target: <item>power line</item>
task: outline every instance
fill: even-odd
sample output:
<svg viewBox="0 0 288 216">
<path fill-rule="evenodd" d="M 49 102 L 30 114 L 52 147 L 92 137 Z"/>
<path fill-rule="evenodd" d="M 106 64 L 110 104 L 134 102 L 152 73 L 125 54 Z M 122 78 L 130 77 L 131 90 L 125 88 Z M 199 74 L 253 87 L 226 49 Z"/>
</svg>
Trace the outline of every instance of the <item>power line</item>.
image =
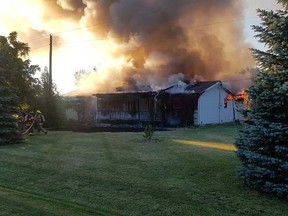
<svg viewBox="0 0 288 216">
<path fill-rule="evenodd" d="M 106 23 L 106 21 L 99 21 L 97 24 L 86 26 L 79 27 L 61 31 L 57 32 L 51 33 L 53 35 L 57 35 L 79 30 L 84 29 L 88 29 L 94 27 L 100 26 Z M 225 23 L 230 22 L 236 22 L 248 19 L 253 19 L 258 17 L 249 17 L 245 18 L 246 17 L 234 20 L 227 20 L 213 23 L 209 23 L 201 25 L 193 26 L 192 24 L 192 27 L 196 28 L 208 26 L 212 25 Z M 176 4 L 172 4 L 168 5 L 170 7 L 165 7 L 162 9 L 165 9 L 173 7 L 182 6 L 186 4 L 188 4 L 195 3 L 197 0 L 192 1 L 188 0 L 182 0 L 181 4 L 179 4 L 179 0 Z M 140 12 L 136 16 L 150 15 L 149 14 L 159 13 L 159 12 L 156 6 L 156 9 L 152 11 L 148 11 L 148 10 Z M 41 37 L 35 38 L 29 40 L 25 43 L 37 40 L 40 40 L 49 37 L 50 34 L 47 33 Z M 110 23 L 114 23 L 116 21 L 121 21 L 118 16 L 113 19 L 109 19 Z M 98 40 L 105 40 L 105 38 L 101 39 L 95 39 Z M 109 38 L 107 39 L 111 39 L 113 38 Z"/>
<path fill-rule="evenodd" d="M 38 40 L 45 39 L 50 35 L 48 34 L 46 34 L 40 37 L 34 38 L 33 38 L 27 41 L 24 41 L 24 43 L 28 43 L 29 42 Z"/>
<path fill-rule="evenodd" d="M 58 32 L 52 33 L 52 35 L 61 34 L 73 31 L 95 27 L 102 25 L 106 23 L 106 21 L 99 21 L 99 23 L 93 25 L 80 27 L 72 29 L 70 29 Z M 191 0 L 181 0 L 184 1 L 184 4 L 179 4 L 179 0 L 177 4 L 170 4 L 170 7 L 165 7 L 165 9 L 177 6 L 180 6 L 188 3 L 188 4 L 196 2 L 198 0 L 189 1 Z M 139 13 L 137 13 L 137 16 L 150 14 L 157 13 L 159 12 L 157 8 L 153 11 L 143 11 Z M 115 18 L 108 20 L 113 23 L 115 21 L 120 21 L 119 17 L 115 17 Z"/>
<path fill-rule="evenodd" d="M 258 17 L 245 17 L 241 18 L 232 20 L 225 20 L 217 22 L 212 23 L 208 23 L 200 25 L 195 25 L 197 26 L 192 25 L 189 27 L 194 28 L 198 28 L 210 26 L 215 25 L 227 23 L 238 22 L 249 19 L 255 19 Z"/>
<path fill-rule="evenodd" d="M 206 23 L 198 25 L 195 25 L 185 26 L 191 28 L 189 29 L 200 28 L 227 23 L 233 22 L 237 22 L 249 19 L 254 19 L 258 17 L 244 17 L 239 19 L 227 20 L 220 21 L 218 22 Z M 52 33 L 52 35 L 63 34 L 68 32 L 91 28 L 94 27 L 99 26 L 105 23 L 105 21 L 100 22 L 94 25 L 86 26 L 84 26 L 72 29 L 61 31 L 54 33 Z M 121 37 L 107 37 L 103 38 L 97 38 L 90 40 L 84 40 L 68 42 L 62 41 L 56 43 L 57 45 L 73 43 L 77 43 L 85 41 L 95 41 L 115 39 Z M 168 6 L 163 9 L 171 8 L 170 7 L 181 6 L 188 3 L 189 4 L 196 2 L 196 0 L 192 1 L 188 0 L 183 0 L 180 5 L 179 2 L 176 4 L 170 4 L 169 8 Z M 154 13 L 159 11 L 147 11 L 147 10 L 141 12 L 137 14 L 137 16 L 142 15 L 140 16 Z M 36 38 L 26 41 L 27 42 L 35 41 L 38 40 L 45 39 L 50 35 L 48 34 L 46 35 L 42 35 L 44 36 Z M 119 18 L 115 18 L 109 21 L 113 22 L 121 20 Z M 32 49 L 30 51 L 42 48 L 47 46 L 49 45 L 44 46 Z"/>
<path fill-rule="evenodd" d="M 29 50 L 32 51 L 37 50 L 48 46 L 50 45 L 49 44 L 39 47 L 31 49 Z"/>
<path fill-rule="evenodd" d="M 237 22 L 242 21 L 248 19 L 254 19 L 258 17 L 243 17 L 245 18 L 241 18 L 232 20 L 225 20 L 217 22 L 212 23 L 208 23 L 199 25 L 195 25 L 187 26 L 185 27 L 190 27 L 190 29 L 196 28 L 200 28 L 209 26 L 221 24 L 233 22 Z M 88 42 L 102 40 L 107 40 L 120 38 L 122 37 L 106 37 L 104 38 L 97 38 L 89 40 L 83 40 L 67 42 L 65 41 L 59 41 L 56 43 L 57 45 L 62 44 L 76 43 L 83 42 Z M 84 26 L 83 28 L 85 28 Z"/>
<path fill-rule="evenodd" d="M 53 33 L 51 33 L 51 35 L 54 35 L 66 33 L 73 31 L 81 30 L 82 29 L 86 29 L 99 26 L 105 24 L 106 21 L 100 21 L 100 22 L 94 25 L 86 26 L 84 26 L 76 28 L 65 30 Z M 37 40 L 45 39 L 50 36 L 49 32 L 41 37 L 33 38 L 24 42 L 26 43 Z M 152 13 L 159 12 L 156 10 L 154 11 L 145 11 L 141 13 L 137 14 L 138 15 L 150 14 Z M 188 0 L 183 0 L 185 4 L 186 3 L 191 3 L 196 1 L 197 0 L 192 1 Z M 121 19 L 117 18 L 113 18 L 115 19 L 111 19 L 110 22 L 118 21 Z M 169 6 L 176 6 L 185 5 L 183 4 L 179 4 L 179 1 L 177 5 L 174 4 Z M 105 38 L 103 39 L 98 39 L 101 40 L 105 40 Z"/>
</svg>

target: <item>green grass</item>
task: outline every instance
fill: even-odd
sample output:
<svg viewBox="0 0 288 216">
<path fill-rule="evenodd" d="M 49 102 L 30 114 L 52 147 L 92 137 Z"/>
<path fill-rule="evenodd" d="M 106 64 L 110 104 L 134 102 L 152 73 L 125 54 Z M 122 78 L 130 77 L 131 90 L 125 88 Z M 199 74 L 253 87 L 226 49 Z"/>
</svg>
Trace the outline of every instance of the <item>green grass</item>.
<svg viewBox="0 0 288 216">
<path fill-rule="evenodd" d="M 196 129 L 178 129 L 171 131 L 155 132 L 152 142 L 143 142 L 143 133 L 83 133 L 50 131 L 47 136 L 43 135 L 27 137 L 25 144 L 0 146 L 0 215 L 118 215 L 228 215 L 288 215 L 288 202 L 250 190 L 244 186 L 242 181 L 235 174 L 235 168 L 240 164 L 233 151 L 233 144 L 239 126 L 231 125 L 225 126 L 207 126 Z"/>
</svg>

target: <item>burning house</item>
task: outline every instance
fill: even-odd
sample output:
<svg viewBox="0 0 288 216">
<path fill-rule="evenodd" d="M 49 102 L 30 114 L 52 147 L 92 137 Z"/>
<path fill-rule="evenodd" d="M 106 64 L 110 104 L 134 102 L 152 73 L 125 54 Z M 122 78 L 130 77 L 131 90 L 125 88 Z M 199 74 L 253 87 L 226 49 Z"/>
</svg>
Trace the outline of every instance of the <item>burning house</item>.
<svg viewBox="0 0 288 216">
<path fill-rule="evenodd" d="M 165 117 L 164 120 L 170 125 L 188 125 L 217 124 L 231 122 L 235 121 L 235 106 L 232 94 L 225 86 L 221 81 L 194 82 L 190 83 L 185 83 L 180 80 L 177 84 L 163 91 L 163 96 L 162 103 L 165 104 L 161 112 L 163 113 Z"/>
<path fill-rule="evenodd" d="M 153 91 L 146 92 L 125 92 L 94 94 L 97 99 L 96 116 L 96 120 L 102 122 L 117 123 L 115 122 L 121 123 L 121 122 L 125 123 L 129 122 L 132 123 L 145 122 L 154 120 L 155 100 L 157 93 Z"/>
<path fill-rule="evenodd" d="M 153 121 L 163 125 L 189 125 L 216 124 L 236 121 L 239 117 L 234 97 L 221 81 L 202 81 L 206 80 L 229 80 L 234 92 L 249 86 L 251 73 L 243 73 L 243 68 L 254 67 L 255 63 L 249 51 L 251 45 L 246 42 L 244 31 L 244 24 L 240 22 L 227 22 L 227 20 L 241 20 L 244 15 L 245 2 L 227 0 L 211 1 L 206 0 L 200 1 L 149 0 L 97 1 L 75 1 L 61 0 L 62 4 L 58 6 L 64 9 L 69 5 L 69 10 L 74 11 L 72 15 L 77 15 L 74 19 L 87 26 L 98 26 L 89 30 L 95 38 L 102 38 L 108 40 L 96 40 L 95 45 L 89 47 L 96 53 L 87 56 L 91 56 L 96 65 L 93 69 L 78 74 L 77 85 L 81 95 L 90 95 L 94 93 L 95 106 L 88 108 L 92 111 L 81 111 L 74 112 L 74 117 L 88 116 L 91 121 L 98 122 L 120 123 L 125 122 L 133 123 Z M 151 89 L 137 89 L 137 86 L 150 86 Z M 188 80 L 191 82 L 183 82 L 178 80 Z M 116 88 L 123 85 L 123 89 Z M 234 81 L 241 80 L 238 84 Z M 170 86 L 170 83 L 178 83 Z M 80 4 L 71 4 L 76 2 Z"/>
<path fill-rule="evenodd" d="M 143 123 L 152 121 L 159 124 L 170 126 L 203 125 L 201 124 L 218 124 L 236 121 L 236 115 L 235 102 L 232 94 L 221 81 L 194 82 L 190 83 L 179 81 L 177 84 L 165 89 L 157 91 L 133 92 L 120 92 L 95 94 L 97 102 L 96 109 L 96 121 L 100 122 L 113 123 L 120 122 L 124 123 L 126 122 Z"/>
</svg>

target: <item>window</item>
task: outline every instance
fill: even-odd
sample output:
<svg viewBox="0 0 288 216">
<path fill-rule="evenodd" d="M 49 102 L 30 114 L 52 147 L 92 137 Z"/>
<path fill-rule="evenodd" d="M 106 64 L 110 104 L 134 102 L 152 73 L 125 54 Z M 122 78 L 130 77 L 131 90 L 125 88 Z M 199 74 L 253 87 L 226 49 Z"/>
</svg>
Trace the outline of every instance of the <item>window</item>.
<svg viewBox="0 0 288 216">
<path fill-rule="evenodd" d="M 227 108 L 228 102 L 228 101 L 224 99 L 224 108 Z"/>
</svg>

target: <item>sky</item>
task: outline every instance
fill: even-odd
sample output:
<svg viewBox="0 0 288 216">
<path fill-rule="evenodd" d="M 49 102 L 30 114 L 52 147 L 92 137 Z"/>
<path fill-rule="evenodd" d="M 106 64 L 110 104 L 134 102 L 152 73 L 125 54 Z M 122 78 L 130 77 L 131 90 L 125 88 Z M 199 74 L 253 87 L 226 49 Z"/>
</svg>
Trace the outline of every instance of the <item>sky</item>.
<svg viewBox="0 0 288 216">
<path fill-rule="evenodd" d="M 254 62 L 249 52 L 249 48 L 265 49 L 263 45 L 258 43 L 255 37 L 250 25 L 258 25 L 260 21 L 256 13 L 257 8 L 268 10 L 282 9 L 274 0 L 220 0 L 209 1 L 181 0 L 176 4 L 174 0 L 105 0 L 34 0 L 0 0 L 0 35 L 6 36 L 12 31 L 17 31 L 20 41 L 28 43 L 31 49 L 29 57 L 31 63 L 39 65 L 43 72 L 44 67 L 49 65 L 49 34 L 53 35 L 53 54 L 52 65 L 53 79 L 59 92 L 63 94 L 76 89 L 80 89 L 88 94 L 100 92 L 113 91 L 116 87 L 125 86 L 130 90 L 135 90 L 136 86 L 151 86 L 155 89 L 163 87 L 166 83 L 185 78 L 192 80 L 209 80 L 213 79 L 242 80 L 249 79 L 246 77 L 242 78 L 235 74 L 242 69 L 253 66 Z M 76 85 L 74 74 L 80 70 L 90 71 Z"/>
</svg>

